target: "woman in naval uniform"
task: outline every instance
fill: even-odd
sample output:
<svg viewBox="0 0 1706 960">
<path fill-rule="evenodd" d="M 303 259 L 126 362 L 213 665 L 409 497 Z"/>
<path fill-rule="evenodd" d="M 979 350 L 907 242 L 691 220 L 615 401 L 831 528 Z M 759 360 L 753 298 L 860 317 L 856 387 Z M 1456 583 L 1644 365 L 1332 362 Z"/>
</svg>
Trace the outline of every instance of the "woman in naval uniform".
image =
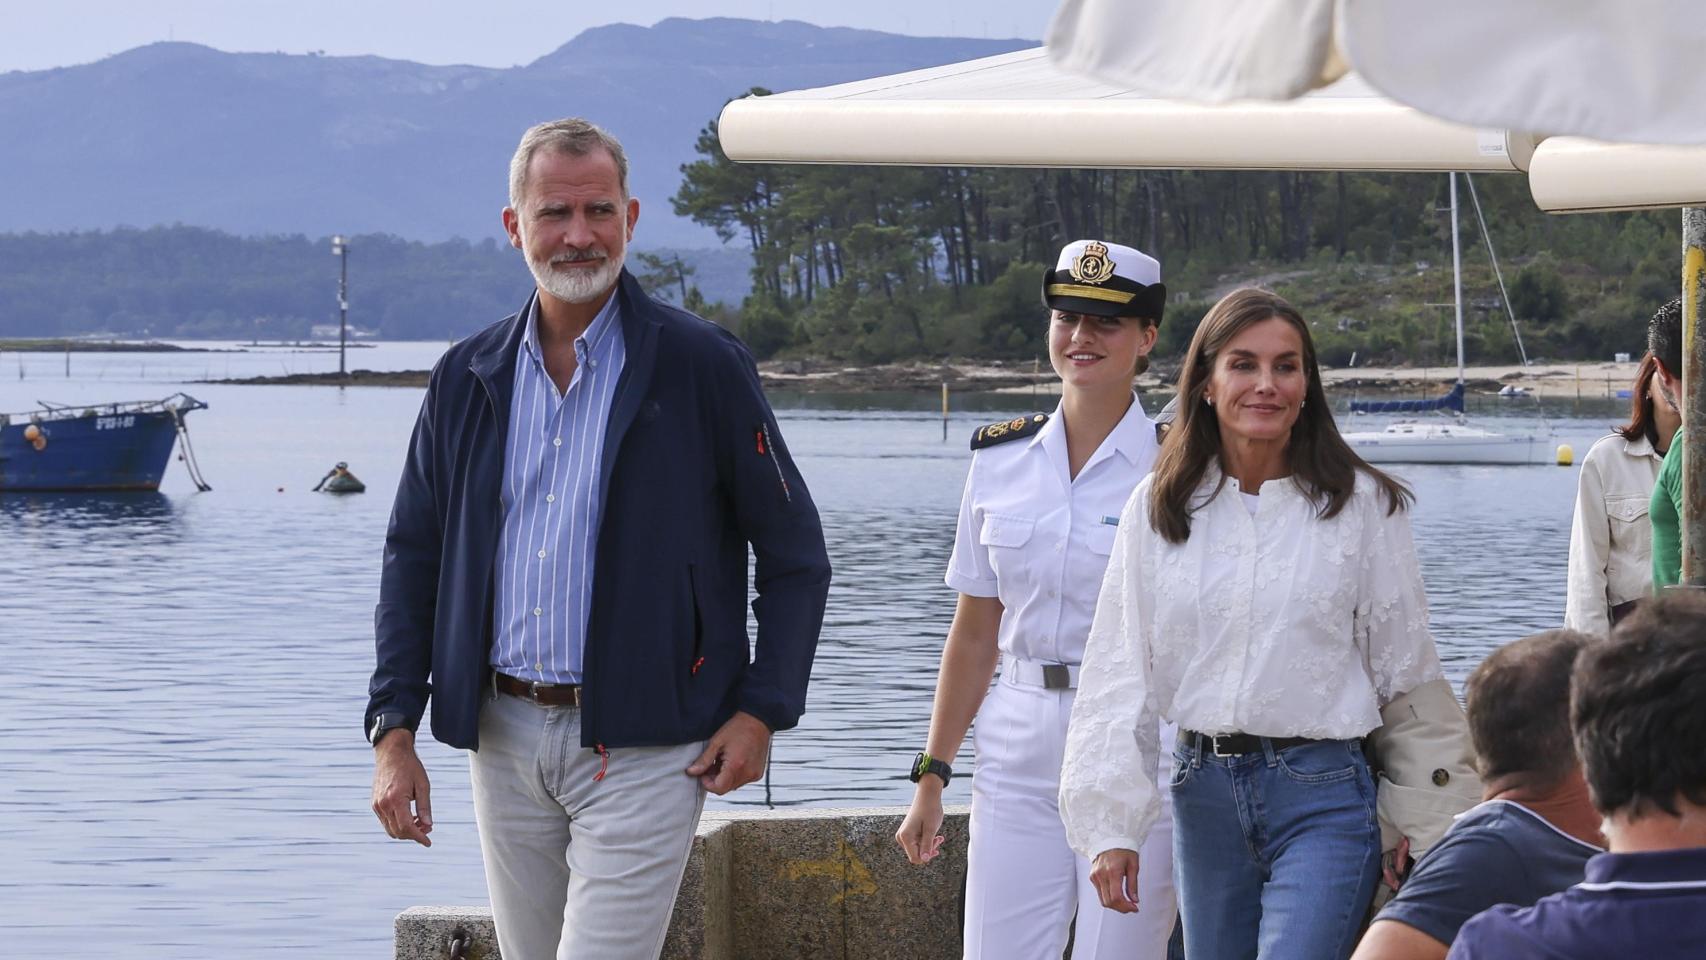
<svg viewBox="0 0 1706 960">
<path fill-rule="evenodd" d="M 1094 241 L 1068 243 L 1043 281 L 1043 300 L 1050 309 L 1047 350 L 1063 389 L 1053 415 L 1034 414 L 978 428 L 972 439 L 973 454 L 945 583 L 960 593 L 942 659 L 926 749 L 914 762 L 915 797 L 896 838 L 913 864 L 924 864 L 938 853 L 949 766 L 977 717 L 964 934 L 964 958 L 1029 960 L 1062 956 L 1074 916 L 1073 955 L 1076 959 L 1162 960 L 1177 912 L 1171 882 L 1171 839 L 1164 821 L 1141 850 L 1145 867 L 1134 913 L 1102 910 L 1085 860 L 1069 848 L 1057 805 L 1059 774 L 1080 661 L 1120 515 L 1135 486 L 1150 471 L 1159 451 L 1156 429 L 1134 396 L 1133 383 L 1156 339 L 1165 298 L 1157 261 L 1130 247 Z M 999 680 L 991 687 L 999 659 L 1004 661 Z"/>
</svg>

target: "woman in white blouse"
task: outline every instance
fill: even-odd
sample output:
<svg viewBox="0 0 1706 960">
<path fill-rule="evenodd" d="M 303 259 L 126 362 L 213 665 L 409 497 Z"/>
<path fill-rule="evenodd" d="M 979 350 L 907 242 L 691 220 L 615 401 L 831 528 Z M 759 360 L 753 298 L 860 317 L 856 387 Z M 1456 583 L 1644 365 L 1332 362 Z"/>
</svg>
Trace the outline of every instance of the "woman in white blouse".
<svg viewBox="0 0 1706 960">
<path fill-rule="evenodd" d="M 1244 289 L 1229 294 L 1204 317 L 1189 348 L 1179 381 L 1179 415 L 1155 469 L 1125 507 L 1092 628 L 1065 751 L 1060 804 L 1070 843 L 1095 861 L 1092 873 L 1105 907 L 1132 910 L 1132 892 L 1153 866 L 1137 857 L 1158 811 L 1156 715 L 1178 723 L 1169 787 L 1174 811 L 1174 854 L 1187 957 L 1317 960 L 1348 957 L 1374 888 L 1380 852 L 1374 784 L 1358 740 L 1380 725 L 1382 705 L 1441 674 L 1406 510 L 1410 491 L 1361 460 L 1340 438 L 1323 392 L 1309 329 L 1294 307 L 1267 291 Z"/>
<path fill-rule="evenodd" d="M 1157 457 L 1156 431 L 1132 392 L 1133 376 L 1146 365 L 1166 300 L 1157 262 L 1131 247 L 1079 240 L 1063 248 L 1056 269 L 1043 277 L 1043 300 L 1051 309 L 1046 343 L 1063 392 L 1053 416 L 1038 414 L 992 424 L 977 431 L 946 583 L 960 594 L 942 658 L 926 749 L 914 762 L 915 797 L 895 838 L 915 865 L 934 859 L 942 842 L 943 790 L 974 715 L 977 768 L 973 779 L 963 936 L 964 957 L 974 960 L 1060 958 L 1072 931 L 1075 959 L 1162 960 L 1175 919 L 1165 818 L 1145 851 L 1159 867 L 1146 880 L 1144 913 L 1128 917 L 1101 910 L 1086 860 L 1069 848 L 1057 806 L 1061 754 L 1085 642 L 1121 509 Z M 1006 661 L 992 689 L 999 659 Z"/>
<path fill-rule="evenodd" d="M 1570 541 L 1565 618 L 1566 628 L 1603 635 L 1652 589 L 1652 535 L 1648 512 L 1653 489 L 1664 455 L 1682 421 L 1679 413 L 1662 395 L 1655 382 L 1657 363 L 1650 352 L 1643 360 L 1633 381 L 1631 422 L 1595 443 L 1582 461 Z"/>
</svg>

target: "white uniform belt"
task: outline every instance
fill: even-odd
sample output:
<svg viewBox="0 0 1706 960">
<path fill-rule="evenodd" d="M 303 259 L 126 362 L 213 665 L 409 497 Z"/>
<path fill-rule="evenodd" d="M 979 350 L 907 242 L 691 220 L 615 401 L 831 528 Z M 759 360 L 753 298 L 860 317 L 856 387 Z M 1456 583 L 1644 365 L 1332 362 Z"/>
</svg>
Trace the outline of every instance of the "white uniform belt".
<svg viewBox="0 0 1706 960">
<path fill-rule="evenodd" d="M 1008 657 L 1003 672 L 1007 680 L 1018 685 L 1055 689 L 1077 688 L 1080 665 L 1051 663 Z"/>
</svg>

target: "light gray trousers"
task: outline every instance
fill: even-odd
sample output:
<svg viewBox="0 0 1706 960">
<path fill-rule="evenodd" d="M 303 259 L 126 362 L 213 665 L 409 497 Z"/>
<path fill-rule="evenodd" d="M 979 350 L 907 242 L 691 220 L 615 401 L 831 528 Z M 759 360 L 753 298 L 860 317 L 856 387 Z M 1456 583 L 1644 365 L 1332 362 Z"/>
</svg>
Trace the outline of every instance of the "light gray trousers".
<svg viewBox="0 0 1706 960">
<path fill-rule="evenodd" d="M 703 750 L 703 742 L 664 747 L 610 749 L 604 777 L 596 781 L 602 758 L 580 744 L 579 708 L 538 706 L 504 693 L 482 700 L 478 750 L 471 755 L 473 795 L 489 894 L 504 960 L 652 960 L 659 956 L 704 800 L 704 789 L 683 771 Z"/>
</svg>

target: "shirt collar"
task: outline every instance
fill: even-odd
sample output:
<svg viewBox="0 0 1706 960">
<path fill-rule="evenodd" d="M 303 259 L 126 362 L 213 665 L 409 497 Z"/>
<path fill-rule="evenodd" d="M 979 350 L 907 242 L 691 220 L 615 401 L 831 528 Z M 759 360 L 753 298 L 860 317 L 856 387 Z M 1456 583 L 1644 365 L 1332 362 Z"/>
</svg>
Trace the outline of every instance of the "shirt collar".
<svg viewBox="0 0 1706 960">
<path fill-rule="evenodd" d="M 619 298 L 614 291 L 589 326 L 576 341 L 577 354 L 591 354 L 617 324 L 617 303 Z M 537 292 L 531 300 L 522 340 L 523 349 L 536 361 L 542 361 L 538 339 L 539 296 Z"/>
<path fill-rule="evenodd" d="M 1147 447 L 1155 442 L 1155 429 L 1153 421 L 1147 416 L 1137 395 L 1132 393 L 1132 402 L 1126 413 L 1103 442 L 1102 447 L 1111 446 L 1134 466 L 1140 463 L 1141 458 Z M 1057 404 L 1047 423 L 1027 441 L 1032 446 L 1042 443 L 1054 433 L 1064 433 L 1064 418 L 1061 404 Z M 1086 467 L 1097 458 L 1093 454 Z M 1064 451 L 1064 435 L 1060 441 Z"/>
<path fill-rule="evenodd" d="M 1624 452 L 1631 457 L 1640 458 L 1656 457 L 1660 456 L 1646 436 L 1642 435 L 1634 439 L 1625 441 Z"/>
<path fill-rule="evenodd" d="M 1668 851 L 1628 853 L 1605 853 L 1594 856 L 1587 862 L 1585 882 L 1589 884 L 1621 883 L 1664 884 L 1676 883 L 1706 887 L 1706 848 L 1688 848 Z"/>
</svg>

